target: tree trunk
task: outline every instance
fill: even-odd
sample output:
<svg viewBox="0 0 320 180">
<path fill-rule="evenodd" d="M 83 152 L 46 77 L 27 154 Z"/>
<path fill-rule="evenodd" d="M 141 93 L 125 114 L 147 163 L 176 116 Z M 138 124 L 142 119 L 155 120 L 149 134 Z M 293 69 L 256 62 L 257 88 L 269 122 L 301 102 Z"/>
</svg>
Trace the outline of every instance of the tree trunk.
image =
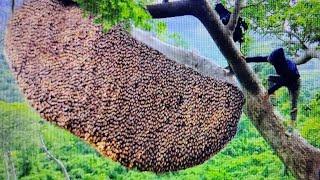
<svg viewBox="0 0 320 180">
<path fill-rule="evenodd" d="M 161 4 L 149 5 L 147 8 L 153 18 L 161 18 L 188 15 L 192 15 L 198 18 L 204 25 L 224 56 L 225 56 L 231 66 L 244 90 L 243 90 L 246 95 L 247 103 L 246 107 L 244 111 L 264 138 L 271 146 L 282 161 L 298 179 L 320 179 L 320 150 L 312 146 L 296 133 L 291 136 L 285 136 L 285 128 L 282 124 L 282 120 L 275 112 L 269 100 L 263 100 L 263 95 L 265 91 L 251 69 L 246 63 L 244 58 L 236 47 L 228 31 L 220 21 L 217 15 L 207 0 L 182 0 Z M 214 77 L 216 76 L 213 74 L 205 74 Z M 200 68 L 195 68 L 199 71 L 203 71 Z"/>
</svg>

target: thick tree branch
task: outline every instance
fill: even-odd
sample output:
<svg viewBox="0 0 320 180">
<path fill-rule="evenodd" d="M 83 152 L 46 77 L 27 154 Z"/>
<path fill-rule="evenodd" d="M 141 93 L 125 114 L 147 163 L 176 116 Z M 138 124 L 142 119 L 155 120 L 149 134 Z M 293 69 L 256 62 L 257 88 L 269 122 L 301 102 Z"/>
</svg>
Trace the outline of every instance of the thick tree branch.
<svg viewBox="0 0 320 180">
<path fill-rule="evenodd" d="M 225 29 L 223 25 L 207 0 L 189 0 L 188 3 L 192 3 L 193 7 L 192 9 L 188 8 L 183 10 L 184 14 L 193 15 L 199 19 L 204 25 L 224 56 L 225 56 L 234 72 L 244 89 L 244 91 L 247 95 L 247 105 L 245 109 L 245 112 L 259 131 L 261 134 L 272 147 L 280 158 L 298 179 L 319 179 L 320 173 L 320 150 L 312 146 L 297 134 L 293 134 L 292 136 L 286 136 L 286 129 L 282 124 L 282 120 L 275 112 L 271 103 L 264 100 L 262 92 L 264 91 L 250 67 L 246 63 L 240 52 L 235 46 L 233 41 L 229 34 Z M 162 14 L 160 18 L 165 18 L 167 14 Z M 166 17 L 172 17 L 172 12 Z M 152 9 L 152 11 L 157 11 L 157 9 Z M 158 10 L 163 12 L 160 7 Z M 178 1 L 182 3 L 187 1 Z M 153 16 L 154 18 L 158 18 L 158 16 Z"/>
<path fill-rule="evenodd" d="M 316 58 L 320 60 L 320 51 L 315 50 L 317 49 L 311 48 L 309 49 L 308 49 L 305 51 L 303 55 L 302 55 L 296 59 L 295 58 L 295 63 L 298 65 L 304 64 L 311 60 L 311 59 Z"/>
<path fill-rule="evenodd" d="M 257 94 L 261 93 L 261 88 L 256 77 L 253 72 L 250 68 L 246 63 L 240 51 L 236 47 L 230 34 L 228 30 L 226 30 L 215 11 L 213 9 L 208 1 L 204 0 L 182 0 L 180 1 L 170 2 L 175 4 L 174 8 L 175 11 L 177 9 L 175 6 L 179 5 L 179 9 L 184 13 L 178 13 L 179 15 L 192 15 L 198 18 L 204 25 L 222 53 L 226 58 L 238 78 L 239 82 L 252 94 L 258 95 Z M 153 18 L 158 18 L 173 17 L 177 13 L 172 12 L 173 10 L 167 10 L 171 6 L 165 5 L 169 3 L 163 3 L 161 4 L 147 6 L 148 10 Z M 160 16 L 156 11 L 162 12 Z M 165 12 L 170 12 L 166 15 Z M 183 5 L 184 2 L 187 5 Z"/>
<path fill-rule="evenodd" d="M 148 12 L 150 13 L 153 18 L 161 18 L 174 17 L 188 15 L 192 15 L 192 8 L 193 8 L 191 0 L 182 0 L 180 1 L 166 2 L 164 3 L 148 5 L 147 8 Z"/>
<path fill-rule="evenodd" d="M 228 28 L 231 33 L 229 34 L 233 34 L 234 31 L 238 21 L 240 15 L 241 5 L 241 0 L 237 0 L 235 1 L 235 5 L 234 12 L 232 14 L 230 19 L 227 25 L 227 30 Z"/>
<path fill-rule="evenodd" d="M 146 44 L 150 47 L 159 51 L 165 55 L 170 59 L 174 60 L 179 63 L 187 66 L 192 68 L 197 71 L 203 75 L 208 76 L 214 76 L 216 79 L 228 82 L 235 85 L 239 85 L 233 76 L 226 72 L 226 70 L 213 63 L 213 61 L 197 54 L 168 44 L 161 41 L 155 37 L 150 33 L 139 29 L 133 28 L 131 31 L 131 35 L 136 39 Z"/>
</svg>

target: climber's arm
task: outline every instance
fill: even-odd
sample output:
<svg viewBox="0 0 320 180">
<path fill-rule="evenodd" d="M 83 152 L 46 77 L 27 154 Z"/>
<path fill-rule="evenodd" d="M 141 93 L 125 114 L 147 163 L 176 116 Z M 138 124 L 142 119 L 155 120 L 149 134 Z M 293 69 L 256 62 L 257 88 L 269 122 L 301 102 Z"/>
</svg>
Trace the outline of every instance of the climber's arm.
<svg viewBox="0 0 320 180">
<path fill-rule="evenodd" d="M 255 57 L 247 57 L 246 60 L 247 63 L 254 62 L 268 62 L 268 56 L 257 56 Z"/>
</svg>

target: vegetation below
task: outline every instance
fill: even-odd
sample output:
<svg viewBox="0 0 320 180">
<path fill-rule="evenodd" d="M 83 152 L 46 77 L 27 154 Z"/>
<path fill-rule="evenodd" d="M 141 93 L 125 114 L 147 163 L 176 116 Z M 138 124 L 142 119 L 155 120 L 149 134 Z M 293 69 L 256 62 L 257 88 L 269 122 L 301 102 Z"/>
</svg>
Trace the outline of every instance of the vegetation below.
<svg viewBox="0 0 320 180">
<path fill-rule="evenodd" d="M 25 103 L 12 103 L 0 102 L 0 116 L 7 121 L 13 121 L 17 119 L 28 123 L 22 125 L 24 128 L 17 126 L 9 133 L 22 135 L 30 140 L 18 139 L 10 139 L 15 142 L 16 146 L 12 147 L 11 151 L 13 159 L 19 179 L 62 179 L 64 178 L 59 166 L 53 161 L 49 159 L 39 145 L 39 133 L 43 136 L 47 147 L 55 157 L 61 160 L 66 167 L 71 179 L 142 179 L 170 179 L 174 178 L 183 179 L 231 179 L 235 178 L 242 179 L 262 179 L 266 178 L 275 179 L 293 179 L 291 175 L 283 175 L 284 168 L 283 165 L 254 127 L 246 117 L 241 120 L 237 135 L 225 149 L 215 156 L 203 164 L 195 167 L 180 171 L 162 174 L 156 174 L 149 172 L 140 172 L 136 170 L 128 170 L 119 164 L 99 155 L 93 148 L 68 132 L 48 123 L 42 123 L 41 118 Z M 0 168 L 1 179 L 5 177 L 5 167 L 1 163 Z"/>
<path fill-rule="evenodd" d="M 2 120 L 1 128 L 6 129 L 6 131 L 1 131 L 1 140 L 10 143 L 9 147 L 2 146 L 0 150 L 9 149 L 12 157 L 19 179 L 63 179 L 64 177 L 60 168 L 55 162 L 49 158 L 40 146 L 40 136 L 42 136 L 49 151 L 65 165 L 71 179 L 174 179 L 272 179 L 294 179 L 291 174 L 285 174 L 285 168 L 283 164 L 248 119 L 244 116 L 239 124 L 238 131 L 236 137 L 227 145 L 225 149 L 201 165 L 181 171 L 162 174 L 156 174 L 149 172 L 140 172 L 136 170 L 130 170 L 111 160 L 102 156 L 92 148 L 92 147 L 70 133 L 42 120 L 36 112 L 25 102 L 16 103 L 0 102 L 0 116 Z M 320 137 L 318 132 L 320 131 L 320 109 L 318 108 L 320 104 L 320 92 L 311 95 L 307 94 L 308 88 L 302 91 L 302 92 L 300 108 L 298 128 L 302 135 L 313 145 L 320 148 Z M 284 87 L 272 99 L 279 111 L 289 119 L 290 104 L 287 91 Z M 4 163 L 0 163 L 0 180 L 6 177 L 6 168 Z M 319 77 L 319 73 L 313 75 Z M 4 160 L 2 155 L 0 160 Z"/>
</svg>

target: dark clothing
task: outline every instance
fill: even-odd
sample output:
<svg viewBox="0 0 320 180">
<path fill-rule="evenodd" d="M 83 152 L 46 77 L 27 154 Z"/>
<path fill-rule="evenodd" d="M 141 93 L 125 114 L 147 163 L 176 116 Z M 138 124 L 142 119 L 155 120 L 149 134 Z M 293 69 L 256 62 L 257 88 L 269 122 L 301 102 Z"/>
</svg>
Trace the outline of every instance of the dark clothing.
<svg viewBox="0 0 320 180">
<path fill-rule="evenodd" d="M 297 106 L 300 89 L 300 79 L 293 79 L 291 82 L 284 79 L 277 75 L 270 75 L 268 79 L 270 88 L 268 90 L 268 94 L 273 94 L 275 91 L 284 86 L 287 87 L 291 98 L 291 111 L 290 116 L 291 114 L 291 120 L 295 121 L 297 116 Z"/>
<path fill-rule="evenodd" d="M 248 28 L 248 26 L 246 22 L 240 17 L 239 18 L 233 34 L 233 38 L 234 42 L 238 42 L 240 43 L 244 42 L 244 30 L 245 32 Z M 229 11 L 220 3 L 218 3 L 215 8 L 216 11 L 219 15 L 220 19 L 224 25 L 227 25 L 230 19 L 231 15 L 230 11 Z"/>
<path fill-rule="evenodd" d="M 231 14 L 230 11 L 229 11 L 220 3 L 218 3 L 215 8 L 216 12 L 219 14 L 220 18 L 220 19 L 224 25 L 228 24 Z"/>
<path fill-rule="evenodd" d="M 297 68 L 296 64 L 290 60 L 285 58 L 285 56 L 284 52 L 282 48 L 280 48 L 275 50 L 268 56 L 262 56 L 252 57 L 246 58 L 246 62 L 268 62 L 272 64 L 275 68 L 276 71 L 278 75 L 270 75 L 268 79 L 269 85 L 268 93 L 269 95 L 274 93 L 275 91 L 284 86 L 287 87 L 291 97 L 292 106 L 291 119 L 295 121 L 297 116 L 297 105 L 300 88 L 300 75 Z"/>
<path fill-rule="evenodd" d="M 270 75 L 268 79 L 269 83 L 269 87 L 270 87 L 268 90 L 268 94 L 273 94 L 275 91 L 284 86 L 288 88 L 290 92 L 291 91 L 294 91 L 299 90 L 300 86 L 300 79 L 293 79 L 289 80 L 281 77 L 282 76 L 274 75 Z"/>
<path fill-rule="evenodd" d="M 248 63 L 253 62 L 268 62 L 268 56 L 258 56 L 254 57 L 250 57 L 246 58 L 246 62 Z"/>
<path fill-rule="evenodd" d="M 77 5 L 77 3 L 72 0 L 60 0 L 58 1 L 63 2 L 61 3 L 65 6 L 70 6 Z"/>
<path fill-rule="evenodd" d="M 284 81 L 289 81 L 292 79 L 299 79 L 300 77 L 296 64 L 290 60 L 285 58 L 284 52 L 282 48 L 280 48 L 275 50 L 268 56 L 262 56 L 252 57 L 246 58 L 246 61 L 249 62 L 270 62 L 274 67 L 278 75 L 279 75 L 286 80 Z"/>
<path fill-rule="evenodd" d="M 291 98 L 292 106 L 291 104 L 292 109 L 291 107 L 292 110 L 290 114 L 291 114 L 291 120 L 295 121 L 297 117 L 297 107 L 298 99 L 300 91 L 300 79 L 298 79 L 296 83 L 296 86 L 291 89 L 289 88 L 288 87 Z"/>
<path fill-rule="evenodd" d="M 285 56 L 283 48 L 281 48 L 274 50 L 269 56 L 268 61 L 274 66 L 276 71 L 279 75 L 288 79 L 299 79 L 300 77 L 296 64 L 290 60 L 285 58 Z"/>
</svg>

